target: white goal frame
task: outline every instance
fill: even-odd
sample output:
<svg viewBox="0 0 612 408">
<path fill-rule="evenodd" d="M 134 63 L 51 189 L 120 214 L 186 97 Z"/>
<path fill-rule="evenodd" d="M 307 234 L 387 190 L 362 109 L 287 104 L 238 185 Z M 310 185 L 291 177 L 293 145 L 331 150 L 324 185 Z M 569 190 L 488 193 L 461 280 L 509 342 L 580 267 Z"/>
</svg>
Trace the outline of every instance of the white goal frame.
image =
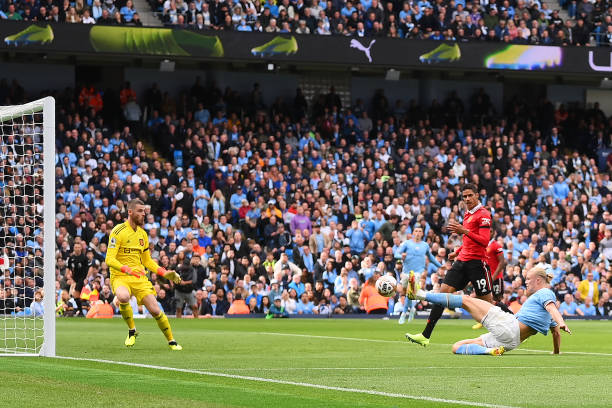
<svg viewBox="0 0 612 408">
<path fill-rule="evenodd" d="M 0 352 L 0 356 L 35 356 L 56 357 L 55 284 L 55 164 L 55 99 L 51 97 L 47 97 L 22 105 L 0 106 L 0 123 L 27 114 L 43 112 L 43 190 L 44 207 L 43 220 L 44 224 L 43 233 L 44 268 L 43 287 L 45 295 L 43 301 L 44 308 L 43 323 L 43 343 L 38 353 L 20 353 Z"/>
</svg>

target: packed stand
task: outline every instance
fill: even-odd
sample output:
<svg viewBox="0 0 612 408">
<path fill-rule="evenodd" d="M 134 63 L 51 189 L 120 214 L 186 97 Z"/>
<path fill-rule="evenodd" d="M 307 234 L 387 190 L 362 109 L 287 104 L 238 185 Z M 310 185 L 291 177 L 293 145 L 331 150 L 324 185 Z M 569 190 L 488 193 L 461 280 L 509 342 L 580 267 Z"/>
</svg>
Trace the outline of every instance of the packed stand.
<svg viewBox="0 0 612 408">
<path fill-rule="evenodd" d="M 187 27 L 198 30 L 231 30 L 253 32 L 309 34 L 444 40 L 462 42 L 473 41 L 501 42 L 517 44 L 562 45 L 612 45 L 612 8 L 609 3 L 602 0 L 561 1 L 571 17 L 565 21 L 559 16 L 559 10 L 551 10 L 546 3 L 539 0 L 491 0 L 482 2 L 459 0 L 384 2 L 377 0 L 334 1 L 314 0 L 216 1 L 150 0 L 153 9 L 159 12 L 164 23 L 172 26 Z"/>
<path fill-rule="evenodd" d="M 332 1 L 315 0 L 215 1 L 193 0 L 148 0 L 152 8 L 166 25 L 201 30 L 231 30 L 249 32 L 283 33 L 424 39 L 464 42 L 478 41 L 549 45 L 612 45 L 612 6 L 604 0 L 561 0 L 560 5 L 567 9 L 570 18 L 564 21 L 557 10 L 551 10 L 546 3 L 539 0 L 491 0 L 483 2 L 459 0 L 384 2 L 378 0 Z M 84 0 L 56 2 L 48 0 L 32 0 L 21 2 L 0 1 L 0 19 L 116 25 L 143 25 L 131 0 Z"/>
<path fill-rule="evenodd" d="M 0 126 L 0 203 L 0 212 L 3 222 L 0 233 L 0 315 L 9 315 L 26 318 L 41 317 L 44 313 L 42 301 L 44 293 L 42 289 L 43 285 L 43 163 L 38 159 L 42 153 L 42 114 L 37 114 L 7 118 L 7 112 L 3 111 Z M 18 98 L 23 96 L 23 88 L 14 82 L 9 94 Z M 6 82 L 0 82 L 3 87 L 0 96 L 6 96 L 5 91 L 9 91 Z"/>
<path fill-rule="evenodd" d="M 104 258 L 110 230 L 127 217 L 126 201 L 138 197 L 150 206 L 145 226 L 150 236 L 151 254 L 163 267 L 180 272 L 184 284 L 177 286 L 152 274 L 160 305 L 169 314 L 208 317 L 236 313 L 263 313 L 271 317 L 302 314 L 364 313 L 376 305 L 393 314 L 402 309 L 401 293 L 388 301 L 377 296 L 371 287 L 379 273 L 393 273 L 398 279 L 403 267 L 395 252 L 418 224 L 424 228 L 425 238 L 442 269 L 428 261 L 427 288 L 436 290 L 449 266 L 447 255 L 461 242 L 442 227 L 451 219 L 462 220 L 458 187 L 468 180 L 480 186 L 482 201 L 494 214 L 494 225 L 507 261 L 504 301 L 516 311 L 525 299 L 523 271 L 536 263 L 549 263 L 555 290 L 566 314 L 609 315 L 612 248 L 611 122 L 598 107 L 554 106 L 544 99 L 532 106 L 516 98 L 498 114 L 482 89 L 464 102 L 453 93 L 425 108 L 412 101 L 388 101 L 383 92 L 344 108 L 333 89 L 308 103 L 299 89 L 291 102 L 279 99 L 267 107 L 258 83 L 247 93 L 197 82 L 174 99 L 154 86 L 138 96 L 127 82 L 120 91 L 89 87 L 57 93 L 56 167 L 57 313 L 64 316 L 116 312 Z M 24 90 L 15 82 L 0 81 L 0 96 L 12 104 L 26 99 Z M 2 279 L 3 287 L 19 285 L 32 274 L 29 268 L 8 268 Z M 5 227 L 4 235 L 14 237 L 16 231 Z M 11 298 L 11 290 L 0 292 L 6 298 Z M 145 143 L 158 149 L 146 151 Z M 417 309 L 429 308 L 422 301 Z"/>
<path fill-rule="evenodd" d="M 23 21 L 58 23 L 78 23 L 87 24 L 143 26 L 139 15 L 135 8 L 132 0 L 79 0 L 75 1 L 31 0 L 16 2 L 1 0 L 0 5 L 0 19 Z"/>
</svg>

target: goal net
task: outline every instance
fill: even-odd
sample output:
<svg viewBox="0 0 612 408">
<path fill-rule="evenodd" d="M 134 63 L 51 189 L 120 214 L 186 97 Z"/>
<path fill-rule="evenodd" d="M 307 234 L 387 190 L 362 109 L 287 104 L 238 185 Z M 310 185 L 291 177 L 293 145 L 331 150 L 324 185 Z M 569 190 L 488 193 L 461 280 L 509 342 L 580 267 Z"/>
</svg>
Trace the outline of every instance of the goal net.
<svg viewBox="0 0 612 408">
<path fill-rule="evenodd" d="M 22 105 L 0 107 L 0 316 L 0 355 L 34 355 L 55 356 L 55 220 L 55 100 L 49 97 Z"/>
</svg>

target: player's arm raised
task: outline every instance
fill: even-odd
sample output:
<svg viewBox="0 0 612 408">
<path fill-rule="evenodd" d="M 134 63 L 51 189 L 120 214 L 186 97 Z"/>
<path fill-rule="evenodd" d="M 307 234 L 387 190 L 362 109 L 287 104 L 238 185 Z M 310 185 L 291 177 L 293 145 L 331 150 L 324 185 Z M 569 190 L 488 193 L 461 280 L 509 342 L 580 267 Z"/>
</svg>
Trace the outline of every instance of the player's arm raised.
<svg viewBox="0 0 612 408">
<path fill-rule="evenodd" d="M 181 282 L 180 276 L 174 271 L 169 271 L 164 268 L 160 266 L 151 258 L 148 248 L 141 254 L 141 261 L 144 266 L 151 271 L 153 271 L 160 276 L 173 282 L 177 284 Z"/>
<path fill-rule="evenodd" d="M 120 271 L 126 274 L 140 278 L 145 275 L 144 271 L 136 270 L 131 268 L 127 265 L 123 265 L 117 258 L 118 251 L 121 243 L 119 238 L 116 233 L 111 233 L 105 259 L 106 264 L 110 267 Z"/>
</svg>

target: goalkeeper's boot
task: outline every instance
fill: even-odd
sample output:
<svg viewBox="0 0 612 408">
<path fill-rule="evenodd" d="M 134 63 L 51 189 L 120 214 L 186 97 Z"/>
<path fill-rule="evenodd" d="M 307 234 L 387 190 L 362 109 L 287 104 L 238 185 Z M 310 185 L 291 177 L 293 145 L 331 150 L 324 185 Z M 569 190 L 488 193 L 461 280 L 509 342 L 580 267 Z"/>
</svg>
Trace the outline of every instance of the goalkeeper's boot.
<svg viewBox="0 0 612 408">
<path fill-rule="evenodd" d="M 135 345 L 136 339 L 139 333 L 138 332 L 134 330 L 130 330 L 128 335 L 125 341 L 125 346 L 127 347 L 131 347 Z"/>
<path fill-rule="evenodd" d="M 501 347 L 492 348 L 489 354 L 493 356 L 500 356 L 504 354 L 505 353 L 505 349 L 504 346 L 499 346 Z"/>
<path fill-rule="evenodd" d="M 473 325 L 472 328 L 472 329 L 477 330 L 482 328 L 483 327 L 482 323 L 477 323 Z"/>
<path fill-rule="evenodd" d="M 170 350 L 175 351 L 181 351 L 183 348 L 177 342 L 173 340 L 168 343 Z"/>
<path fill-rule="evenodd" d="M 405 335 L 408 340 L 412 342 L 420 345 L 426 348 L 429 344 L 430 340 L 420 333 L 418 334 L 414 334 L 406 333 Z"/>
</svg>

